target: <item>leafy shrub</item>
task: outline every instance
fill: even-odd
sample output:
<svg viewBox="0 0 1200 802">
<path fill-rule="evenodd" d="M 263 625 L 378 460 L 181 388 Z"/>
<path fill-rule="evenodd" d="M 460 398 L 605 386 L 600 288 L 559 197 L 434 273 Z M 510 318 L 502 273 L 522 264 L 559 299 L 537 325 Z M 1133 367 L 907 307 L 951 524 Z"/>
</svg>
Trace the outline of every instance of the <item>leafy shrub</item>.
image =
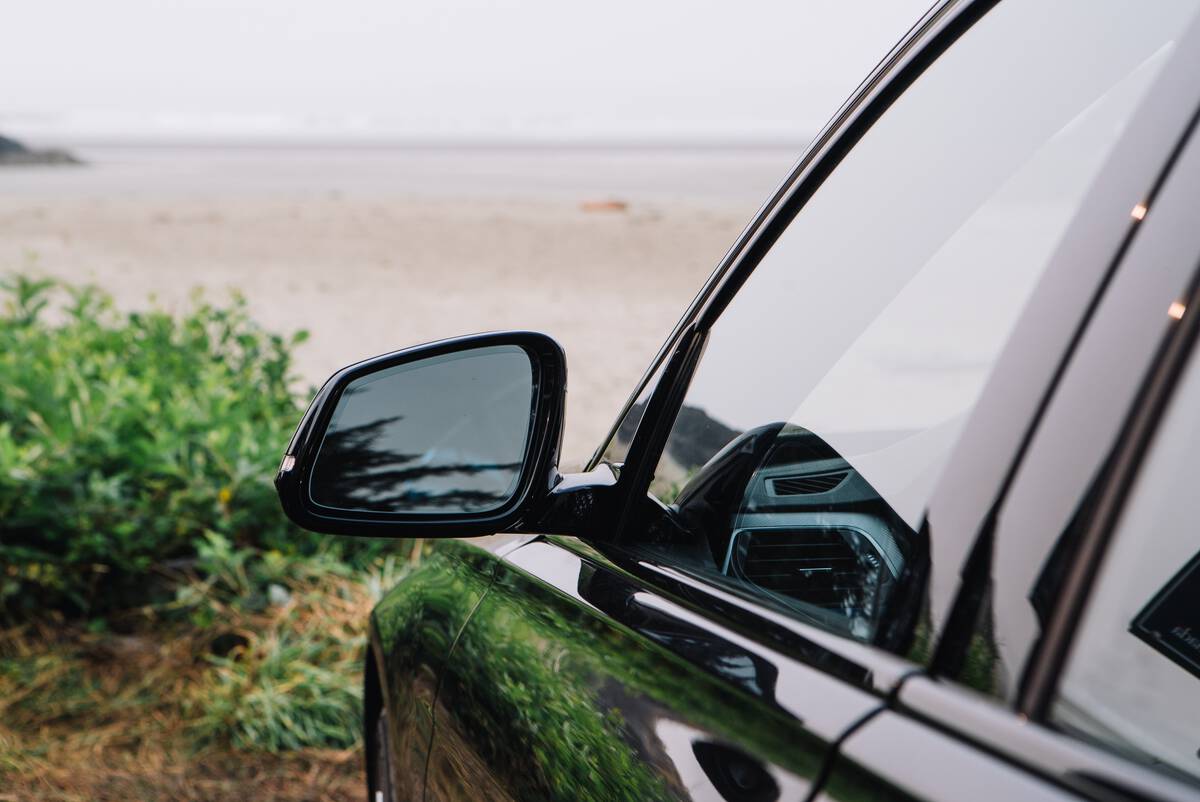
<svg viewBox="0 0 1200 802">
<path fill-rule="evenodd" d="M 197 297 L 181 318 L 159 311 L 120 313 L 98 289 L 15 276 L 0 284 L 0 546 L 0 609 L 12 616 L 48 608 L 93 615 L 148 600 L 155 590 L 171 591 L 151 580 L 154 568 L 187 563 L 210 532 L 235 543 L 294 553 L 313 553 L 319 540 L 290 526 L 280 511 L 271 483 L 274 468 L 302 411 L 292 386 L 290 349 L 305 338 L 303 331 L 289 339 L 264 331 L 248 317 L 244 301 L 236 297 L 227 307 L 214 306 Z"/>
<path fill-rule="evenodd" d="M 98 775 L 149 781 L 154 765 L 188 765 L 200 754 L 220 762 L 245 751 L 277 753 L 281 768 L 294 760 L 341 765 L 361 733 L 361 671 L 367 614 L 386 588 L 397 582 L 409 543 L 323 538 L 302 532 L 286 522 L 269 481 L 302 409 L 292 387 L 290 351 L 305 335 L 285 339 L 264 331 L 249 318 L 242 299 L 219 308 L 198 298 L 178 318 L 160 311 L 120 313 L 100 290 L 17 276 L 0 283 L 0 721 L 0 774 L 44 779 L 84 750 L 102 763 Z"/>
</svg>

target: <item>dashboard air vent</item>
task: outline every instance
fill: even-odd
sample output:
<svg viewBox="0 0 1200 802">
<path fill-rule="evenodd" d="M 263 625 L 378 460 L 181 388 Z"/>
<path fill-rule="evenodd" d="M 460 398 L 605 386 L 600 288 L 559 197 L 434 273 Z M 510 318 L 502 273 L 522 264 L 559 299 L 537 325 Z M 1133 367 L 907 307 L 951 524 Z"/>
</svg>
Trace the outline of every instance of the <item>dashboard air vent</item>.
<svg viewBox="0 0 1200 802">
<path fill-rule="evenodd" d="M 782 477 L 771 480 L 771 488 L 774 495 L 779 496 L 814 495 L 828 492 L 839 486 L 847 476 L 847 472 L 842 471 L 828 473 Z"/>
<path fill-rule="evenodd" d="M 789 597 L 813 606 L 853 616 L 869 614 L 881 579 L 881 560 L 873 550 L 862 548 L 861 537 L 850 529 L 816 527 L 781 531 L 745 531 L 739 534 L 733 569 L 745 579 L 764 589 Z"/>
</svg>

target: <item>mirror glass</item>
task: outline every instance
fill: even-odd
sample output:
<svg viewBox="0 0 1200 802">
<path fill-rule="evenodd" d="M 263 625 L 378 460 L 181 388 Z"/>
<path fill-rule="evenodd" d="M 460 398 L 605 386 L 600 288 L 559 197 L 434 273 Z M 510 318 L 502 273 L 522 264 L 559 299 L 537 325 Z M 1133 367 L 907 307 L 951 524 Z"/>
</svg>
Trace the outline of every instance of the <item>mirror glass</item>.
<svg viewBox="0 0 1200 802">
<path fill-rule="evenodd" d="M 516 494 L 532 426 L 534 402 L 533 364 L 524 350 L 516 345 L 500 345 L 442 355 L 384 369 L 355 379 L 344 390 L 331 417 L 314 464 L 310 493 L 313 503 L 336 509 L 380 512 L 453 514 L 486 512 L 500 508 Z"/>
</svg>

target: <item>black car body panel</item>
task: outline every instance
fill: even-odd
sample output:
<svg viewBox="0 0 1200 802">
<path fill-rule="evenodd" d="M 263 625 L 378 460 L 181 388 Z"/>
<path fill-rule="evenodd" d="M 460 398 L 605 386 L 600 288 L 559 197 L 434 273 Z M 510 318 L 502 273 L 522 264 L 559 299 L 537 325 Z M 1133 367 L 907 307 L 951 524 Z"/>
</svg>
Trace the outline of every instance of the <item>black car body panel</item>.
<svg viewBox="0 0 1200 802">
<path fill-rule="evenodd" d="M 889 711 L 883 711 L 841 743 L 831 771 L 816 798 L 822 802 L 857 802 L 861 800 L 894 800 L 898 802 L 948 802 L 972 799 L 1020 800 L 1031 802 L 1065 802 L 1081 798 L 1018 767 L 998 760 L 958 739 L 923 725 L 911 718 Z"/>
<path fill-rule="evenodd" d="M 368 673 L 367 699 L 377 698 L 380 706 L 368 709 L 365 724 L 368 741 L 375 740 L 375 721 L 381 709 L 387 709 L 388 759 L 400 798 L 422 799 L 426 765 L 435 722 L 434 704 L 453 644 L 488 589 L 495 558 L 490 551 L 457 541 L 446 541 L 425 557 L 420 568 L 411 573 L 380 601 L 371 615 L 369 660 L 375 670 Z"/>
<path fill-rule="evenodd" d="M 752 799 L 805 796 L 821 771 L 828 744 L 855 719 L 878 704 L 878 698 L 791 662 L 729 629 L 717 626 L 592 551 L 540 540 L 517 549 L 496 570 L 495 581 L 457 643 L 439 694 L 437 734 L 428 770 L 427 799 L 618 799 L 641 800 L 703 798 L 732 783 L 742 783 Z M 794 692 L 802 687 L 825 689 L 823 707 L 816 710 Z"/>
</svg>

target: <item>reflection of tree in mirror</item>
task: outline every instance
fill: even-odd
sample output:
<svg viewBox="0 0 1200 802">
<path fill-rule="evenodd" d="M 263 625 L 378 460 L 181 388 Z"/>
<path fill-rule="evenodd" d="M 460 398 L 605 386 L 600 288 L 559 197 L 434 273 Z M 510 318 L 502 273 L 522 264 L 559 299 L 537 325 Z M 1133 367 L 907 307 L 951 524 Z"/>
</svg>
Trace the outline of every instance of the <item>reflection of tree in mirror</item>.
<svg viewBox="0 0 1200 802">
<path fill-rule="evenodd" d="M 508 500 L 508 478 L 498 484 L 498 489 L 464 486 L 464 478 L 498 471 L 511 476 L 521 469 L 521 462 L 495 463 L 420 464 L 425 454 L 403 453 L 380 447 L 388 427 L 404 417 L 396 415 L 326 433 L 314 470 L 311 493 L 316 502 L 333 508 L 394 512 L 407 510 L 461 512 L 471 512 L 493 509 Z M 430 480 L 436 480 L 435 489 L 429 489 Z"/>
</svg>

